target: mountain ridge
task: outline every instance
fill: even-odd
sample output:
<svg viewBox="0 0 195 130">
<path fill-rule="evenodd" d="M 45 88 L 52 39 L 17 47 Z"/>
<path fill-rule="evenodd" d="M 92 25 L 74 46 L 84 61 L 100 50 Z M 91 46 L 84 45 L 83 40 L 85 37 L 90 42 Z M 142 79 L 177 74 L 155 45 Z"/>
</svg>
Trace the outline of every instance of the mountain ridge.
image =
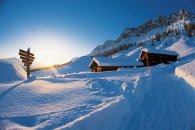
<svg viewBox="0 0 195 130">
<path fill-rule="evenodd" d="M 181 9 L 179 12 L 175 13 L 175 12 L 170 14 L 167 18 L 167 16 L 160 16 L 162 15 L 156 16 L 158 17 L 152 20 L 153 19 L 151 19 L 136 27 L 126 28 L 123 30 L 119 37 L 115 40 L 107 40 L 101 45 L 99 45 L 88 55 L 93 57 L 96 56 L 105 56 L 102 54 L 114 48 L 116 48 L 122 45 L 128 45 L 130 42 L 132 45 L 136 45 L 140 46 L 137 44 L 144 41 L 145 42 L 152 39 L 156 33 L 160 33 L 158 31 L 154 31 L 159 29 L 157 28 L 164 28 L 162 33 L 169 28 L 179 21 L 181 21 L 180 24 L 181 24 L 179 28 L 177 28 L 178 32 L 178 33 L 182 33 L 182 32 L 184 28 L 184 24 L 192 22 L 193 24 L 195 21 L 195 15 L 191 13 L 184 9 Z M 148 37 L 147 34 L 154 30 L 153 34 Z M 147 38 L 145 39 L 143 41 L 143 38 Z"/>
</svg>

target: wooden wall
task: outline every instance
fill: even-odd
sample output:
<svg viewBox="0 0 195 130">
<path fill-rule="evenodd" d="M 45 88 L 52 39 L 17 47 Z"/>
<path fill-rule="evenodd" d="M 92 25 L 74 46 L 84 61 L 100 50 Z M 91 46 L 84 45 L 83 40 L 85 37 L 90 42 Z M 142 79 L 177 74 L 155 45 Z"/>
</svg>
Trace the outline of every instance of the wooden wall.
<svg viewBox="0 0 195 130">
<path fill-rule="evenodd" d="M 156 65 L 161 63 L 165 63 L 166 64 L 170 63 L 170 61 L 177 61 L 177 56 L 170 55 L 160 54 L 156 54 L 152 53 L 142 52 L 140 59 L 140 62 L 141 60 L 144 64 L 144 66 L 151 66 Z"/>
</svg>

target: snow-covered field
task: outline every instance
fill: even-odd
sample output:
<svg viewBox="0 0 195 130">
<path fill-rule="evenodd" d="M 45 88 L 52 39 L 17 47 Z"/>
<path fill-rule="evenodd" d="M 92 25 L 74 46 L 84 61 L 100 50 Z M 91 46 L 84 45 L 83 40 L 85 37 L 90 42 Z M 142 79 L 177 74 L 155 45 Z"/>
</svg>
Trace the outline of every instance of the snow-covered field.
<svg viewBox="0 0 195 130">
<path fill-rule="evenodd" d="M 25 80 L 25 71 L 20 67 L 8 64 L 0 63 L 0 91 L 0 129 L 43 129 L 88 130 L 195 130 L 195 91 L 194 87 L 195 83 L 195 72 L 194 68 L 195 64 L 195 39 L 182 37 L 176 37 L 166 47 L 163 43 L 158 45 L 158 49 L 162 49 L 176 51 L 179 55 L 178 61 L 170 64 L 162 64 L 155 66 L 149 67 L 122 69 L 115 71 L 96 73 L 91 73 L 89 69 L 90 58 L 86 56 L 82 57 L 65 67 L 48 71 L 35 72 L 29 80 Z M 113 58 L 128 57 L 134 60 L 138 58 L 143 47 L 137 48 L 130 48 L 112 56 Z"/>
<path fill-rule="evenodd" d="M 138 68 L 113 72 L 95 73 L 96 74 L 87 73 L 64 75 L 59 75 L 59 77 L 34 77 L 26 81 L 19 81 L 6 84 L 0 84 L 0 90 L 1 94 L 0 99 L 0 127 L 10 129 L 14 128 L 25 129 L 53 129 L 92 130 L 106 130 L 110 129 L 115 130 L 140 129 L 163 129 L 175 129 L 179 130 L 195 128 L 195 90 L 183 80 L 174 75 L 175 64 L 171 65 L 162 65 L 146 68 Z"/>
</svg>

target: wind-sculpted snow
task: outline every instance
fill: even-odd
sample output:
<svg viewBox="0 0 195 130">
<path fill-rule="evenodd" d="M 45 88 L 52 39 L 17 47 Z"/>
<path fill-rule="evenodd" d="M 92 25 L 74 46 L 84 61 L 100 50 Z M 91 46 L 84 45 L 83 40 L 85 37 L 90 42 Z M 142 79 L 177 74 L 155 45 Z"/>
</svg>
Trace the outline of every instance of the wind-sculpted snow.
<svg viewBox="0 0 195 130">
<path fill-rule="evenodd" d="M 26 72 L 23 68 L 16 64 L 11 64 L 6 62 L 2 62 L 1 60 L 0 65 L 0 83 L 4 83 L 13 81 L 22 80 L 26 79 Z"/>
<path fill-rule="evenodd" d="M 120 92 L 121 96 L 119 96 L 112 102 L 102 107 L 63 126 L 57 129 L 80 130 L 84 129 L 89 130 L 106 130 L 110 129 L 115 130 L 140 130 L 144 129 L 149 130 L 163 129 L 161 130 L 175 129 L 180 130 L 187 129 L 191 129 L 195 128 L 195 99 L 195 90 L 189 86 L 183 81 L 174 76 L 174 66 L 169 66 L 169 67 L 161 65 L 162 66 L 147 68 L 143 72 L 143 74 L 136 73 L 138 74 L 133 78 L 130 75 L 128 79 L 116 77 L 105 78 L 96 80 L 88 81 L 92 85 L 90 89 L 100 92 L 94 94 L 101 94 L 104 92 L 112 92 L 112 89 L 108 89 L 109 86 L 118 87 L 115 92 Z M 134 70 L 128 74 L 136 74 Z M 106 79 L 109 81 L 104 81 Z"/>
<path fill-rule="evenodd" d="M 175 63 L 168 65 L 161 65 L 145 68 L 131 68 L 127 70 L 123 69 L 114 72 L 94 73 L 87 72 L 85 73 L 78 73 L 53 77 L 33 77 L 29 80 L 16 82 L 7 84 L 0 84 L 0 108 L 0 127 L 8 129 L 16 128 L 21 129 L 52 129 L 89 130 L 106 130 L 110 129 L 115 130 L 130 130 L 139 129 L 137 130 L 148 129 L 152 130 L 161 129 L 165 130 L 172 129 L 190 129 L 195 127 L 195 90 L 184 81 L 174 75 Z"/>
<path fill-rule="evenodd" d="M 25 129 L 29 128 L 36 129 L 40 128 L 49 129 L 53 129 L 63 125 L 74 120 L 91 112 L 96 109 L 102 107 L 113 100 L 119 95 L 110 95 L 111 91 L 105 91 L 105 93 L 100 94 L 96 94 L 95 95 L 96 91 L 90 89 L 90 87 L 87 83 L 86 79 L 70 78 L 35 77 L 29 80 L 17 82 L 8 84 L 0 84 L 0 105 L 1 109 L 0 110 L 0 125 L 3 130 L 3 128 L 10 129 L 14 128 Z"/>
<path fill-rule="evenodd" d="M 177 67 L 175 71 L 175 72 L 177 76 L 185 79 L 185 81 L 195 88 L 195 60 L 192 61 L 183 65 Z"/>
</svg>

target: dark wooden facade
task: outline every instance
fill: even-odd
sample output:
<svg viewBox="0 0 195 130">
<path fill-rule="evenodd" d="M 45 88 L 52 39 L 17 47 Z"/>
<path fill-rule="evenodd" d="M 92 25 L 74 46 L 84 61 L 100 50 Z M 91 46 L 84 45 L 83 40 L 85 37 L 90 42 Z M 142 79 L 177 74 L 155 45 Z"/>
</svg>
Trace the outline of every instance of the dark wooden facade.
<svg viewBox="0 0 195 130">
<path fill-rule="evenodd" d="M 172 61 L 177 61 L 177 55 L 160 54 L 158 53 L 149 53 L 145 51 L 142 51 L 139 59 L 141 61 L 144 63 L 144 66 L 151 66 L 156 65 L 162 63 L 168 64 L 169 63 Z"/>
<path fill-rule="evenodd" d="M 115 71 L 119 68 L 132 68 L 135 66 L 100 66 L 94 61 L 93 60 L 91 65 L 90 66 L 90 70 L 91 68 L 92 72 L 96 72 L 109 71 Z"/>
</svg>

